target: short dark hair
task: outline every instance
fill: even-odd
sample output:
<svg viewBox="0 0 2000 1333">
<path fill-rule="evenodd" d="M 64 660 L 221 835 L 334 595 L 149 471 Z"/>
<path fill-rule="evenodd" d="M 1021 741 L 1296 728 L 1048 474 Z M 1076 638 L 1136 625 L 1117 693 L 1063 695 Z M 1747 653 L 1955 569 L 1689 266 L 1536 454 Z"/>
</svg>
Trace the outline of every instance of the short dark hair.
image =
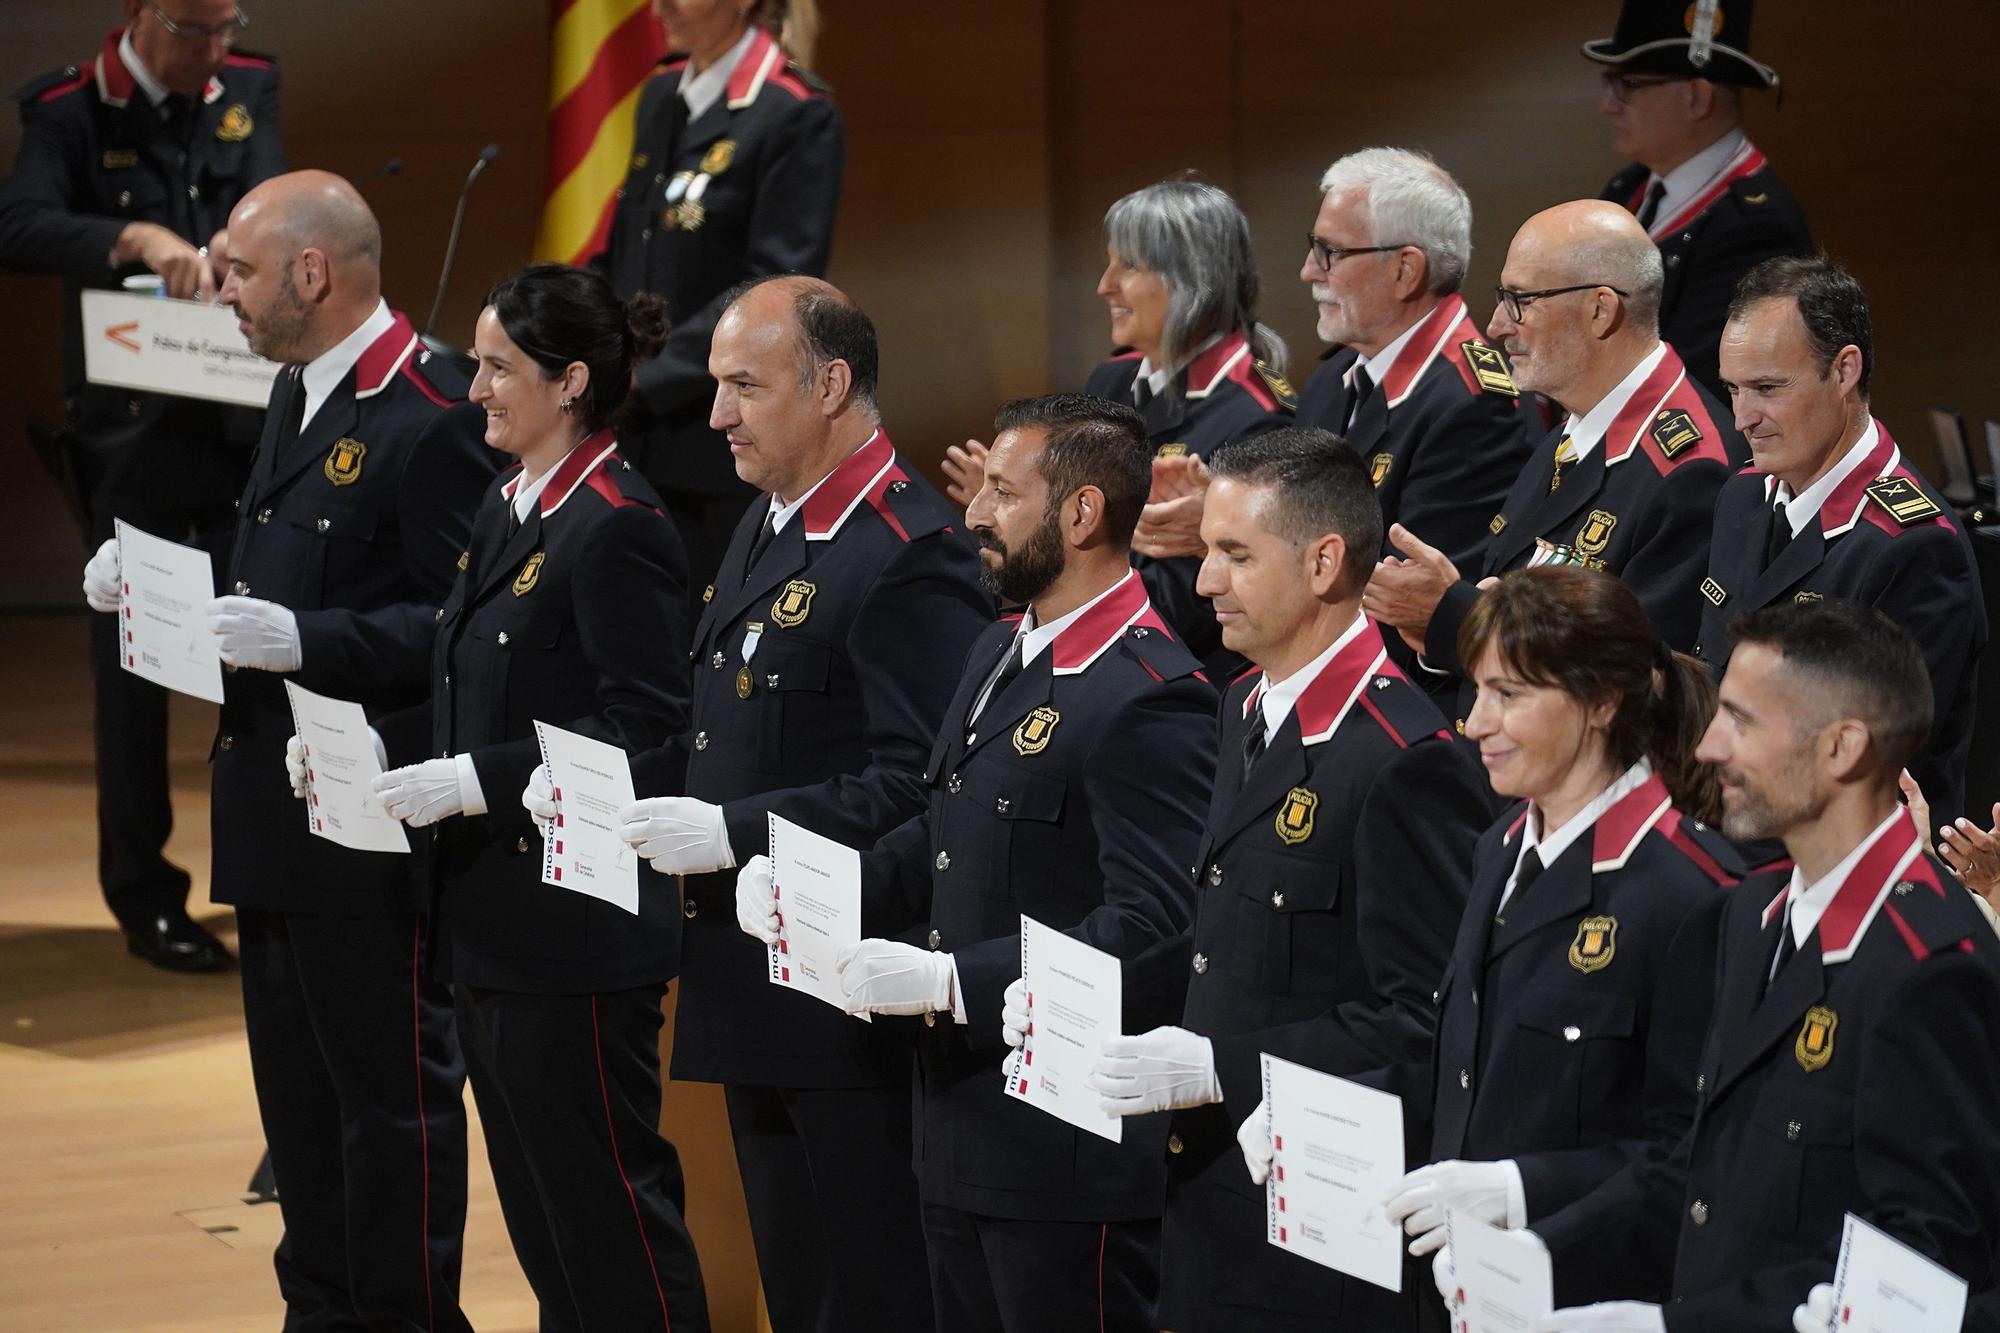
<svg viewBox="0 0 2000 1333">
<path fill-rule="evenodd" d="M 589 383 L 572 410 L 576 421 L 590 434 L 616 423 L 629 395 L 633 364 L 657 354 L 666 336 L 665 305 L 656 297 L 643 292 L 622 303 L 608 281 L 596 272 L 554 263 L 537 263 L 494 286 L 486 297 L 506 335 L 552 379 L 573 363 L 582 363 L 589 371 Z"/>
<path fill-rule="evenodd" d="M 1785 603 L 1745 613 L 1734 620 L 1730 628 L 1735 651 L 1753 643 L 1777 652 L 1791 671 L 1802 677 L 1802 696 L 1819 702 L 1814 727 L 1843 716 L 1862 720 L 1890 769 L 1899 770 L 1921 751 L 1932 728 L 1934 709 L 1932 689 L 1922 654 L 1908 634 L 1885 614 L 1866 604 L 1841 598 L 1803 603 Z"/>
<path fill-rule="evenodd" d="M 1824 254 L 1810 257 L 1782 256 L 1765 260 L 1745 274 L 1736 287 L 1726 317 L 1730 323 L 1742 317 L 1753 304 L 1769 299 L 1789 299 L 1798 311 L 1823 379 L 1841 348 L 1853 344 L 1862 355 L 1858 391 L 1867 395 L 1874 362 L 1871 319 L 1866 294 L 1861 285 L 1849 272 Z"/>
<path fill-rule="evenodd" d="M 1367 469 L 1357 452 L 1341 437 L 1321 429 L 1291 425 L 1223 445 L 1207 463 L 1212 476 L 1273 489 L 1265 517 L 1272 531 L 1299 546 L 1331 533 L 1341 536 L 1346 546 L 1342 594 L 1352 594 L 1364 586 L 1382 546 L 1384 524 L 1380 503 Z"/>
<path fill-rule="evenodd" d="M 1142 417 L 1129 406 L 1107 399 L 1079 393 L 1061 393 L 1011 400 L 1000 407 L 994 422 L 995 433 L 1036 428 L 1046 431 L 1046 441 L 1037 463 L 1037 471 L 1047 485 L 1051 514 L 1083 485 L 1094 485 L 1104 493 L 1106 532 L 1120 547 L 1128 547 L 1151 486 L 1151 454 Z"/>
<path fill-rule="evenodd" d="M 795 284 L 791 309 L 798 332 L 798 364 L 801 389 L 810 389 L 819 370 L 837 359 L 847 364 L 850 374 L 850 399 L 872 416 L 878 414 L 879 345 L 875 327 L 869 316 L 837 289 L 821 280 L 794 273 L 744 279 L 724 294 L 723 309 L 733 306 L 755 289 L 771 283 Z"/>
</svg>

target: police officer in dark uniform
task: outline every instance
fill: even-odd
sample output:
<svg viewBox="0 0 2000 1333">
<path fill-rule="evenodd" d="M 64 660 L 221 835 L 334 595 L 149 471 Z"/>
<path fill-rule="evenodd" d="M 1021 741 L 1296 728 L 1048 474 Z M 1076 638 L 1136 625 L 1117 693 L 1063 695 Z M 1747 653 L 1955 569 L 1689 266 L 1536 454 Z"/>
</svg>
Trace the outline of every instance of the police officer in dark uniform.
<svg viewBox="0 0 2000 1333">
<path fill-rule="evenodd" d="M 1465 733 L 1480 749 L 1495 792 L 1519 801 L 1481 838 L 1475 855 L 1472 893 L 1441 988 L 1433 1064 L 1434 1108 L 1429 1164 L 1407 1175 L 1385 1207 L 1420 1257 L 1444 1245 L 1446 1208 L 1503 1228 L 1529 1225 L 1588 1193 L 1653 1144 L 1671 1148 L 1693 1119 L 1695 1067 L 1710 1012 L 1717 888 L 1735 884 L 1743 870 L 1727 840 L 1703 823 L 1719 814 L 1714 776 L 1691 753 L 1714 710 L 1714 688 L 1698 661 L 1666 651 L 1626 584 L 1572 567 L 1511 572 L 1476 604 L 1461 635 L 1479 693 Z M 1572 1303 L 1612 1295 L 1663 1295 L 1670 1275 L 1637 1255 L 1601 1252 L 1594 1263 L 1558 1272 L 1558 1301 Z M 1442 1307 L 1425 1297 L 1431 1325 L 1443 1329 Z"/>
<path fill-rule="evenodd" d="M 1977 568 L 1958 517 L 1902 455 L 1885 427 L 1868 412 L 1873 333 L 1866 296 L 1854 278 L 1829 260 L 1782 258 L 1758 266 L 1740 284 L 1723 337 L 1723 366 L 1738 423 L 1751 443 L 1756 463 L 1727 482 L 1717 502 L 1715 535 L 1699 604 L 1702 615 L 1697 651 L 1719 672 L 1729 659 L 1729 619 L 1747 610 L 1792 601 L 1848 597 L 1874 606 L 1902 626 L 1924 653 L 1935 705 L 1933 731 L 1911 768 L 1939 823 L 1949 824 L 1963 813 L 1964 775 L 1972 737 L 1975 663 L 1989 631 Z"/>
<path fill-rule="evenodd" d="M 233 49 L 246 20 L 231 0 L 126 0 L 127 26 L 111 34 L 95 59 L 34 80 L 18 94 L 24 134 L 14 170 L 0 185 L 0 268 L 61 275 L 65 282 L 64 381 L 68 419 L 62 437 L 94 549 L 109 540 L 118 517 L 158 536 L 201 545 L 220 555 L 235 520 L 230 503 L 240 494 L 259 427 L 253 410 L 85 383 L 79 291 L 118 288 L 122 278 L 150 269 L 170 297 L 213 297 L 226 254 L 228 212 L 249 188 L 286 168 L 279 135 L 278 74 L 273 60 Z M 230 961 L 222 944 L 186 915 L 189 875 L 163 857 L 172 824 L 165 691 L 118 668 L 115 623 L 98 617 L 92 623 L 100 884 L 133 954 L 163 968 L 210 972 Z"/>
<path fill-rule="evenodd" d="M 449 983 L 509 1235 L 542 1308 L 543 1327 L 583 1330 L 706 1329 L 707 1311 L 699 1265 L 684 1220 L 684 1191 L 677 1152 L 659 1133 L 661 999 L 677 966 L 681 916 L 672 885 L 642 866 L 636 912 L 542 883 L 542 845 L 517 797 L 539 761 L 537 720 L 638 752 L 660 745 L 685 725 L 688 675 L 684 556 L 652 488 L 620 458 L 611 425 L 627 396 L 632 366 L 665 336 L 658 298 L 640 296 L 629 315 L 600 274 L 541 264 L 495 287 L 477 323 L 472 401 L 485 410 L 487 444 L 521 463 L 489 491 L 475 521 L 465 564 L 437 626 L 430 707 L 385 730 L 393 759 L 419 759 L 376 780 L 389 812 L 417 828 L 434 824 L 432 921 L 437 979 Z"/>
<path fill-rule="evenodd" d="M 1226 447 L 1214 456 L 1201 529 L 1209 550 L 1198 585 L 1221 617 L 1226 642 L 1262 668 L 1237 681 L 1222 701 L 1214 797 L 1192 866 L 1198 901 L 1185 1010 L 1178 1023 L 1110 1044 L 1091 1081 L 1120 1115 L 1171 1109 L 1160 1326 L 1175 1329 L 1378 1329 L 1408 1325 L 1412 1299 L 1327 1270 L 1266 1243 L 1263 1179 L 1247 1175 L 1236 1135 L 1262 1126 L 1262 1052 L 1382 1086 L 1420 1113 L 1437 983 L 1463 903 L 1471 851 L 1488 811 L 1476 768 L 1431 701 L 1389 659 L 1379 629 L 1359 612 L 1359 597 L 1382 541 L 1380 507 L 1361 459 L 1329 432 L 1294 427 Z"/>
<path fill-rule="evenodd" d="M 1491 537 L 1478 564 L 1463 572 L 1423 534 L 1392 526 L 1389 544 L 1402 553 L 1378 566 L 1363 602 L 1370 616 L 1396 628 L 1430 668 L 1463 676 L 1456 652 L 1457 633 L 1479 592 L 1475 580 L 1543 562 L 1574 563 L 1616 574 L 1636 591 L 1649 619 L 1672 648 L 1691 649 L 1715 498 L 1732 466 L 1748 455 L 1722 409 L 1688 376 L 1672 348 L 1659 339 L 1654 319 L 1662 275 L 1657 251 L 1627 212 L 1598 201 L 1562 204 L 1527 220 L 1510 247 L 1489 332 L 1508 354 L 1520 389 L 1546 394 L 1567 409 L 1567 418 L 1541 440 L 1488 529 Z"/>
<path fill-rule="evenodd" d="M 854 1011 L 926 1016 L 918 1038 L 916 1159 L 939 1333 L 1153 1329 L 1166 1119 L 1158 1116 L 1127 1126 L 1116 1144 L 1012 1099 L 1003 1089 L 1002 996 L 1021 979 L 1022 913 L 1120 958 L 1125 970 L 1125 1022 L 1142 1027 L 1171 1015 L 1184 986 L 1192 893 L 1187 880 L 1214 761 L 1213 691 L 1150 602 L 1126 546 L 1150 485 L 1150 456 L 1139 415 L 1124 405 L 1073 394 L 1006 405 L 967 520 L 980 538 L 986 585 L 1025 615 L 990 628 L 971 651 L 925 772 L 930 807 L 882 840 L 864 861 L 864 931 L 918 939 L 867 938 L 839 958 L 839 980 Z"/>
<path fill-rule="evenodd" d="M 1721 707 L 1697 754 L 1720 769 L 1727 834 L 1736 841 L 1780 837 L 1797 864 L 1752 876 L 1725 897 L 1713 1021 L 1695 1079 L 1696 1120 L 1671 1156 L 1624 1172 L 1596 1194 L 1536 1226 L 1560 1273 L 1630 1236 L 1674 1252 L 1672 1300 L 1663 1307 L 1626 1301 L 1559 1312 L 1544 1329 L 1729 1332 L 1783 1328 L 1802 1293 L 1832 1277 L 1845 1214 L 1852 1213 L 1963 1277 L 1975 1293 L 1993 1285 L 2000 1210 L 2000 1158 L 1990 1150 L 1991 1107 L 2000 1102 L 2000 1066 L 1992 1057 L 2000 993 L 2000 951 L 1991 927 L 1933 855 L 1898 797 L 1898 774 L 1931 732 L 1929 689 L 1921 653 L 1885 615 L 1854 602 L 1828 601 L 1755 610 L 1732 625 L 1736 648 L 1720 687 Z"/>
<path fill-rule="evenodd" d="M 462 405 L 465 384 L 379 296 L 380 231 L 365 202 L 342 178 L 303 171 L 261 184 L 232 211 L 230 269 L 221 294 L 242 320 L 252 351 L 288 365 L 276 380 L 224 576 L 231 593 L 210 603 L 208 621 L 229 672 L 213 756 L 213 898 L 238 907 L 247 1032 L 262 1121 L 287 1229 L 275 1261 L 291 1318 L 335 1327 L 466 1328 L 456 1300 L 465 1194 L 463 1075 L 445 993 L 423 973 L 422 885 L 408 857 L 350 850 L 313 835 L 278 777 L 294 727 L 284 681 L 377 710 L 410 706 L 425 696 L 427 630 L 450 587 L 478 497 L 493 474 L 475 409 Z"/>
<path fill-rule="evenodd" d="M 1630 209 L 1660 248 L 1666 277 L 1660 304 L 1660 334 L 1682 358 L 1692 378 L 1719 397 L 1723 394 L 1716 352 L 1732 290 L 1746 271 L 1769 257 L 1812 254 L 1810 232 L 1802 209 L 1742 128 L 1743 92 L 1777 88 L 1779 74 L 1748 53 L 1754 1 L 1625 0 L 1613 37 L 1583 43 L 1583 55 L 1606 67 L 1598 110 L 1612 122 L 1614 147 L 1634 162 L 1609 180 L 1599 197 Z"/>
<path fill-rule="evenodd" d="M 634 158 L 610 220 L 607 249 L 597 260 L 622 296 L 646 290 L 664 298 L 672 325 L 666 347 L 637 370 L 633 426 L 622 438 L 664 499 L 687 548 L 694 588 L 711 581 L 752 492 L 737 476 L 726 443 L 708 421 L 716 387 L 708 372 L 709 343 L 732 288 L 747 278 L 788 273 L 825 273 L 844 171 L 844 127 L 830 90 L 792 54 L 812 7 L 808 0 L 726 0 L 718 4 L 654 2 L 673 49 L 643 88 L 637 113 Z"/>
<path fill-rule="evenodd" d="M 633 763 L 638 805 L 625 813 L 624 835 L 660 873 L 683 875 L 684 922 L 671 1074 L 678 1079 L 722 1083 L 768 1306 L 775 1331 L 924 1328 L 932 1319 L 909 1148 L 911 1036 L 905 1025 L 860 1023 L 807 996 L 768 983 L 764 949 L 736 929 L 734 868 L 767 849 L 769 812 L 862 848 L 922 808 L 924 765 L 967 648 L 994 616 L 956 512 L 894 449 L 876 409 L 878 353 L 873 323 L 842 294 L 819 280 L 791 277 L 757 283 L 730 302 L 716 330 L 710 365 L 719 386 L 713 416 L 747 481 L 772 493 L 745 515 L 714 582 L 701 593 L 688 732 Z M 801 364 L 816 367 L 809 387 L 800 385 Z"/>
</svg>

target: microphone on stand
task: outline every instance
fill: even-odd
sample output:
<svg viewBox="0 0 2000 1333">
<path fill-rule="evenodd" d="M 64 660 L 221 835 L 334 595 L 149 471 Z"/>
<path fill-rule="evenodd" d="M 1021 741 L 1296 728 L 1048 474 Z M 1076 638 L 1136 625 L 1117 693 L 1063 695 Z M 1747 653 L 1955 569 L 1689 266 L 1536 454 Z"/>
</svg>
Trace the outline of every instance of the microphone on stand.
<svg viewBox="0 0 2000 1333">
<path fill-rule="evenodd" d="M 404 169 L 404 162 L 399 156 L 390 159 L 374 171 L 353 179 L 350 183 L 358 189 L 381 179 L 400 175 Z"/>
<path fill-rule="evenodd" d="M 470 190 L 485 168 L 500 156 L 501 150 L 497 143 L 490 143 L 482 149 L 467 176 L 459 194 L 434 301 L 421 335 L 430 343 L 444 302 L 452 269 L 454 264 Z"/>
</svg>

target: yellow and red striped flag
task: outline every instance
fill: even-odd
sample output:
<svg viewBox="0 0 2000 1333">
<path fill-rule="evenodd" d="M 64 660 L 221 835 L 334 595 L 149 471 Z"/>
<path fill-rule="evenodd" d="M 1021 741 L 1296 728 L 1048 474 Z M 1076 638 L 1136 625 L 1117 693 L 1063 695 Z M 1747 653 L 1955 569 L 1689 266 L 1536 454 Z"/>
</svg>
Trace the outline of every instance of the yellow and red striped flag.
<svg viewBox="0 0 2000 1333">
<path fill-rule="evenodd" d="M 665 51 L 665 37 L 646 0 L 554 0 L 549 97 L 550 114 L 545 200 L 535 251 L 536 258 L 578 264 L 603 248 L 617 192 L 626 174 L 633 153 L 635 113 L 644 81 Z"/>
</svg>

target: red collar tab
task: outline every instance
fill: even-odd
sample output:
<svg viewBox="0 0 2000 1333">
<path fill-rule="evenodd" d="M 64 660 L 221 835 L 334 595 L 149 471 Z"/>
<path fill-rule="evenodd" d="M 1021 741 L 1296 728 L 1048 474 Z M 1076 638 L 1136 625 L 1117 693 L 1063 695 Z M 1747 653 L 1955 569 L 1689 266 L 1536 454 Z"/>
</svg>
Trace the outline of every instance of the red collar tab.
<svg viewBox="0 0 2000 1333">
<path fill-rule="evenodd" d="M 126 29 L 121 28 L 112 31 L 107 37 L 96 62 L 96 76 L 101 100 L 109 105 L 123 107 L 138 89 L 137 80 L 123 60 L 120 45 Z"/>
<path fill-rule="evenodd" d="M 1615 802 L 1598 817 L 1592 829 L 1593 873 L 1621 869 L 1644 838 L 1672 808 L 1671 799 L 1659 774 L 1655 774 Z"/>
<path fill-rule="evenodd" d="M 1839 963 L 1850 958 L 1896 884 L 1904 882 L 1913 862 L 1920 862 L 1923 846 L 1914 822 L 1906 809 L 1899 809 L 1893 822 L 1880 834 L 1847 877 L 1823 913 L 1818 928 L 1823 963 Z M 1927 865 L 1911 876 L 1929 881 Z"/>
<path fill-rule="evenodd" d="M 1383 369 L 1377 381 L 1385 396 L 1384 406 L 1392 410 L 1406 397 L 1438 354 L 1450 343 L 1479 336 L 1478 331 L 1470 326 L 1462 297 L 1454 292 L 1421 320 L 1393 363 Z"/>
<path fill-rule="evenodd" d="M 1767 160 L 1761 151 L 1747 139 L 1716 176 L 1712 177 L 1686 205 L 1679 207 L 1673 215 L 1656 220 L 1649 234 L 1657 242 L 1694 221 L 1721 197 L 1738 180 L 1764 168 Z M 1639 199 L 1643 200 L 1646 182 L 1641 181 Z"/>
<path fill-rule="evenodd" d="M 1665 354 L 1653 371 L 1631 394 L 1620 408 L 1606 431 L 1603 443 L 1606 467 L 1625 461 L 1638 450 L 1641 440 L 1654 423 L 1655 417 L 1686 381 L 1685 366 L 1672 347 L 1664 344 Z"/>
<path fill-rule="evenodd" d="M 558 465 L 538 497 L 538 511 L 545 518 L 555 513 L 571 495 L 615 455 L 616 441 L 612 432 L 607 428 L 594 434 L 578 444 Z"/>
<path fill-rule="evenodd" d="M 1846 533 L 1862 518 L 1869 499 L 1868 488 L 1877 482 L 1896 473 L 1901 462 L 1900 450 L 1885 426 L 1876 419 L 1874 425 L 1878 436 L 1876 444 L 1860 465 L 1839 483 L 1820 508 L 1822 534 L 1829 537 Z"/>
<path fill-rule="evenodd" d="M 1241 330 L 1227 335 L 1195 357 L 1187 366 L 1184 397 L 1189 400 L 1198 400 L 1210 395 L 1238 366 L 1250 360 L 1247 337 Z"/>
<path fill-rule="evenodd" d="M 1331 736 L 1366 689 L 1387 687 L 1391 673 L 1381 633 L 1373 622 L 1364 622 L 1359 633 L 1327 663 L 1316 677 L 1305 687 L 1294 708 L 1303 743 L 1308 746 L 1323 742 Z"/>
<path fill-rule="evenodd" d="M 354 367 L 355 398 L 360 401 L 378 394 L 402 368 L 418 348 L 419 340 L 410 322 L 404 314 L 392 310 L 392 325 L 362 352 Z"/>
<path fill-rule="evenodd" d="M 804 503 L 800 516 L 807 541 L 829 540 L 836 535 L 850 514 L 856 509 L 887 471 L 896 465 L 894 447 L 886 433 L 878 428 L 868 442 L 840 463 Z"/>
<path fill-rule="evenodd" d="M 1135 569 L 1129 573 L 1074 622 L 1057 635 L 1049 649 L 1053 673 L 1058 674 L 1076 674 L 1086 670 L 1132 626 L 1143 623 L 1166 633 L 1164 625 L 1154 614 L 1143 582 Z"/>
<path fill-rule="evenodd" d="M 753 103 L 766 82 L 774 75 L 783 71 L 786 61 L 783 50 L 767 30 L 759 27 L 749 47 L 732 72 L 726 90 L 727 107 L 732 110 L 740 109 Z"/>
</svg>

